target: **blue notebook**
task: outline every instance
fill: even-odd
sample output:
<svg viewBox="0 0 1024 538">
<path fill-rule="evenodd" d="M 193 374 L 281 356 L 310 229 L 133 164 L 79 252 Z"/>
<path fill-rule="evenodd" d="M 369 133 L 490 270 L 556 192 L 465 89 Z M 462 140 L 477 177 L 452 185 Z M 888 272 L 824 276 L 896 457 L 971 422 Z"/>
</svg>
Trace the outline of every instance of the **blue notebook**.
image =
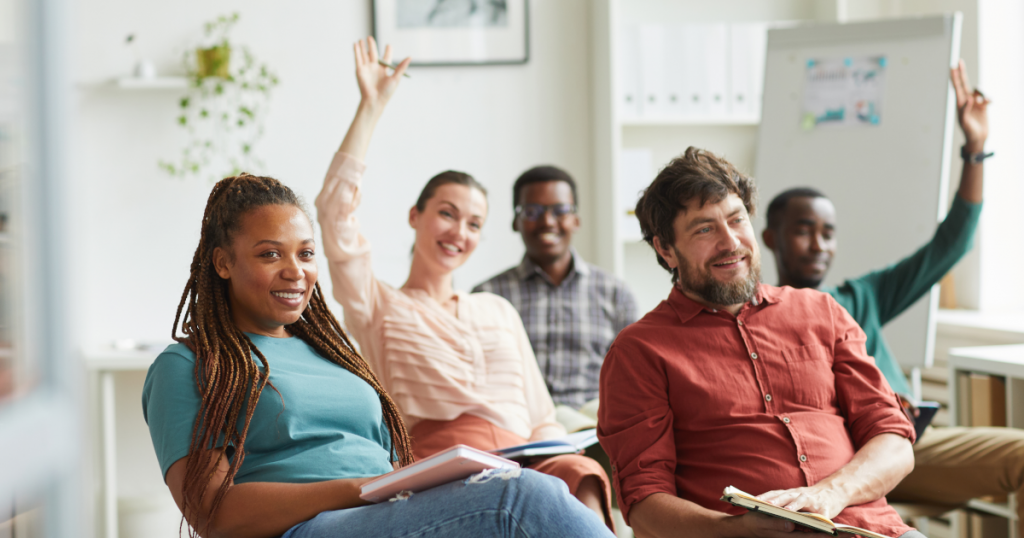
<svg viewBox="0 0 1024 538">
<path fill-rule="evenodd" d="M 565 454 L 574 454 L 598 442 L 596 431 L 594 428 L 573 433 L 559 438 L 540 441 L 489 451 L 493 454 L 509 459 L 527 458 L 541 456 L 551 456 Z"/>
</svg>

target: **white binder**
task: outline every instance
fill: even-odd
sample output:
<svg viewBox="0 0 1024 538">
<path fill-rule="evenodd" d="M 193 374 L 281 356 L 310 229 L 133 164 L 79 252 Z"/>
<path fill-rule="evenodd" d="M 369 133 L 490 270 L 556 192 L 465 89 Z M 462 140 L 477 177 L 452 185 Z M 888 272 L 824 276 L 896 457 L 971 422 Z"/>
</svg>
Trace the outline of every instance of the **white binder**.
<svg viewBox="0 0 1024 538">
<path fill-rule="evenodd" d="M 730 25 L 730 78 L 729 99 L 730 113 L 732 117 L 757 120 L 760 116 L 761 94 L 767 34 L 767 25 L 762 23 L 742 23 Z"/>
<path fill-rule="evenodd" d="M 662 118 L 669 116 L 671 112 L 666 72 L 667 63 L 666 30 L 663 24 L 644 24 L 639 27 L 640 59 L 643 94 L 642 115 L 646 118 Z"/>
<path fill-rule="evenodd" d="M 707 79 L 706 83 L 708 104 L 707 112 L 709 116 L 720 118 L 727 117 L 729 110 L 728 82 L 729 70 L 729 41 L 728 26 L 723 23 L 703 25 L 704 42 L 702 48 L 705 55 L 705 67 L 704 72 Z"/>
<path fill-rule="evenodd" d="M 642 116 L 643 107 L 642 82 L 640 61 L 641 57 L 639 38 L 639 28 L 635 25 L 623 25 L 620 30 L 617 48 L 618 105 L 620 117 L 625 119 L 638 118 Z"/>
</svg>

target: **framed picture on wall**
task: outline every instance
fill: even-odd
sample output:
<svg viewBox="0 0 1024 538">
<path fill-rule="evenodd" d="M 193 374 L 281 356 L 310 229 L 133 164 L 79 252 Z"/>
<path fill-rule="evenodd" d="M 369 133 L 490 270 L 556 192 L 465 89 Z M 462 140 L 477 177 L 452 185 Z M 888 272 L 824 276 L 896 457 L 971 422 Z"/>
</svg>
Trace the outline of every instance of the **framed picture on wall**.
<svg viewBox="0 0 1024 538">
<path fill-rule="evenodd" d="M 373 18 L 374 36 L 380 47 L 390 44 L 399 57 L 412 56 L 412 66 L 433 66 L 519 64 L 526 63 L 529 57 L 529 31 L 528 0 L 373 0 Z"/>
</svg>

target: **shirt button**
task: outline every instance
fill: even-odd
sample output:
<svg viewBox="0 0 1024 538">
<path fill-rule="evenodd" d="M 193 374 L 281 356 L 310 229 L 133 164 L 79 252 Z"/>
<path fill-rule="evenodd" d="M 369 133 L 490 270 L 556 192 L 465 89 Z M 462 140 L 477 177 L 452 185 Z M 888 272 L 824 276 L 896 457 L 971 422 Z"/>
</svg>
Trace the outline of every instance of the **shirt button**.
<svg viewBox="0 0 1024 538">
<path fill-rule="evenodd" d="M 741 320 L 737 320 L 737 322 L 739 326 L 743 326 L 744 325 L 742 321 Z"/>
<path fill-rule="evenodd" d="M 799 458 L 801 462 L 806 462 L 807 460 L 807 456 L 805 455 L 800 455 Z"/>
<path fill-rule="evenodd" d="M 753 353 L 751 353 L 751 358 L 756 360 L 758 357 L 757 353 L 755 352 Z"/>
<path fill-rule="evenodd" d="M 788 424 L 792 421 L 787 417 L 783 417 L 783 419 L 782 419 L 785 424 Z"/>
<path fill-rule="evenodd" d="M 772 400 L 772 396 L 770 394 L 766 394 L 765 396 L 765 400 L 770 402 Z"/>
</svg>

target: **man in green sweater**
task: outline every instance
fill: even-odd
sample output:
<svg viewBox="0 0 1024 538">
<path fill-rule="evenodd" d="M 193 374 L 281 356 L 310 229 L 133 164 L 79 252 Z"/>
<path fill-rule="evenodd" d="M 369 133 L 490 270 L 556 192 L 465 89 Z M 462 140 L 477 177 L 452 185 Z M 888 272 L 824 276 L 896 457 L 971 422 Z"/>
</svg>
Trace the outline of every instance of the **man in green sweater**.
<svg viewBox="0 0 1024 538">
<path fill-rule="evenodd" d="M 958 191 L 949 213 L 930 242 L 911 255 L 890 266 L 844 282 L 838 286 L 821 286 L 836 251 L 835 207 L 822 193 L 810 188 L 791 189 L 777 196 L 767 210 L 767 226 L 762 235 L 763 242 L 774 255 L 781 285 L 818 289 L 831 295 L 855 318 L 867 335 L 866 347 L 892 388 L 912 414 L 914 409 L 911 387 L 883 338 L 882 327 L 912 305 L 925 294 L 971 249 L 982 206 L 984 145 L 988 132 L 986 109 L 988 101 L 979 91 L 971 91 L 962 62 L 951 73 L 957 99 L 959 122 L 967 140 L 962 152 L 964 164 Z M 928 429 L 915 445 L 915 469 L 887 496 L 891 501 L 924 502 L 955 506 L 979 496 L 1015 492 L 1018 496 L 1018 524 L 1024 537 L 1024 431 L 1010 428 L 975 428 L 949 427 Z"/>
</svg>

